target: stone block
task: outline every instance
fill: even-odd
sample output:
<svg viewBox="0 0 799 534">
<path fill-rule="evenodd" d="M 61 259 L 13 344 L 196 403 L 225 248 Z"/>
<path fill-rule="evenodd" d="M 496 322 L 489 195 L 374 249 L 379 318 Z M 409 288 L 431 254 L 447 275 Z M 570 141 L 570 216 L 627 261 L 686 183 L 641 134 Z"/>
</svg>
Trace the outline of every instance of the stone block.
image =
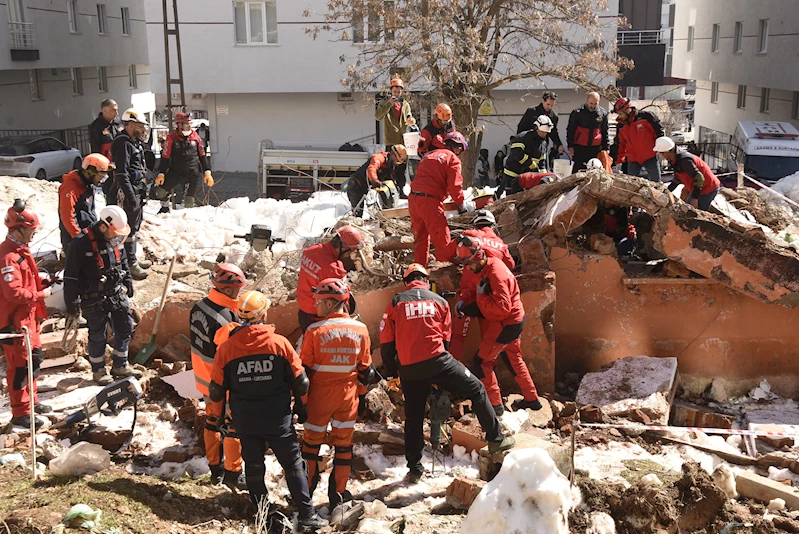
<svg viewBox="0 0 799 534">
<path fill-rule="evenodd" d="M 168 462 L 181 463 L 185 462 L 187 457 L 185 452 L 181 451 L 169 450 L 165 450 L 162 459 L 164 463 Z"/>
<path fill-rule="evenodd" d="M 709 408 L 693 404 L 683 400 L 679 399 L 672 404 L 671 419 L 671 424 L 677 426 L 686 426 L 704 428 L 719 428 L 730 429 L 735 419 L 733 416 L 726 415 L 715 412 Z"/>
<path fill-rule="evenodd" d="M 601 254 L 616 257 L 617 253 L 616 245 L 613 239 L 605 234 L 597 233 L 589 236 L 588 242 L 591 249 Z"/>
<path fill-rule="evenodd" d="M 480 480 L 475 480 L 459 476 L 457 476 L 447 488 L 446 493 L 446 502 L 456 509 L 468 510 L 487 482 Z"/>
<path fill-rule="evenodd" d="M 799 510 L 799 489 L 788 486 L 748 471 L 740 471 L 736 476 L 736 489 L 741 496 L 767 503 L 776 498 L 784 500 L 789 510 Z"/>
<path fill-rule="evenodd" d="M 484 438 L 484 433 L 475 416 L 469 415 L 464 417 L 453 425 L 451 435 L 453 444 L 463 446 L 470 453 L 474 450 L 479 450 L 486 447 L 487 443 Z"/>
<path fill-rule="evenodd" d="M 528 448 L 539 448 L 545 450 L 555 463 L 558 468 L 564 476 L 568 477 L 571 470 L 571 454 L 570 447 L 561 443 L 554 443 L 536 436 L 523 432 L 514 435 L 516 442 L 512 449 L 492 455 L 486 446 L 479 451 L 479 462 L 480 478 L 483 480 L 490 480 L 494 477 L 501 467 L 502 462 L 507 454 L 511 451 Z"/>
<path fill-rule="evenodd" d="M 677 278 L 691 278 L 691 271 L 683 266 L 679 263 L 672 260 L 667 260 L 669 261 L 664 262 L 663 268 L 665 273 L 670 277 Z"/>
<path fill-rule="evenodd" d="M 525 271 L 549 271 L 549 261 L 543 243 L 540 239 L 533 237 L 525 237 L 517 246 L 522 265 Z"/>
<path fill-rule="evenodd" d="M 179 420 L 185 422 L 194 421 L 196 417 L 197 411 L 197 406 L 190 401 L 195 399 L 189 399 L 177 412 Z"/>
</svg>

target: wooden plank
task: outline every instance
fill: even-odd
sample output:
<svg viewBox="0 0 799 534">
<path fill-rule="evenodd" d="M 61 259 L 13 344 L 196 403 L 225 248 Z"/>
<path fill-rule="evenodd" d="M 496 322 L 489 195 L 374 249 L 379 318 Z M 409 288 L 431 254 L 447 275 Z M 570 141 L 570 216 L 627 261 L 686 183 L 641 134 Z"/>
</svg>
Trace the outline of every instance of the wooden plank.
<svg viewBox="0 0 799 534">
<path fill-rule="evenodd" d="M 624 285 L 630 286 L 639 285 L 708 285 L 719 284 L 714 280 L 703 278 L 631 278 L 624 278 L 623 281 Z"/>
<path fill-rule="evenodd" d="M 43 370 L 60 367 L 68 366 L 74 364 L 78 357 L 74 354 L 71 354 L 55 358 L 44 359 L 39 367 Z"/>
<path fill-rule="evenodd" d="M 388 218 L 394 218 L 409 217 L 409 211 L 407 207 L 404 208 L 395 208 L 383 210 L 380 213 L 383 217 Z"/>
</svg>

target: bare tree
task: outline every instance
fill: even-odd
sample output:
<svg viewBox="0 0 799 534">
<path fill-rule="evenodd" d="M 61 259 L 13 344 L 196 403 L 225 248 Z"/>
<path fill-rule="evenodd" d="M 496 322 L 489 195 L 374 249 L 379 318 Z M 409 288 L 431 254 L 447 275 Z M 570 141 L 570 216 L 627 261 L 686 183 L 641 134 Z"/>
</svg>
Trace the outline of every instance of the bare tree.
<svg viewBox="0 0 799 534">
<path fill-rule="evenodd" d="M 615 95 L 615 88 L 606 86 L 622 67 L 631 67 L 631 61 L 617 57 L 615 42 L 603 38 L 603 31 L 615 31 L 617 19 L 599 17 L 607 5 L 604 0 L 327 0 L 327 12 L 323 14 L 325 23 L 305 29 L 316 39 L 323 31 L 333 34 L 333 40 L 363 42 L 356 57 L 341 56 L 340 61 L 346 65 L 346 77 L 341 84 L 351 91 L 367 91 L 386 87 L 390 72 L 400 72 L 416 86 L 451 104 L 458 129 L 469 136 L 471 149 L 464 156 L 464 178 L 471 182 L 481 136 L 477 123 L 478 111 L 494 89 L 513 82 L 530 80 L 525 89 L 533 85 L 543 85 L 547 76 L 569 81 L 582 88 Z M 306 9 L 305 16 L 310 17 L 313 11 Z"/>
</svg>

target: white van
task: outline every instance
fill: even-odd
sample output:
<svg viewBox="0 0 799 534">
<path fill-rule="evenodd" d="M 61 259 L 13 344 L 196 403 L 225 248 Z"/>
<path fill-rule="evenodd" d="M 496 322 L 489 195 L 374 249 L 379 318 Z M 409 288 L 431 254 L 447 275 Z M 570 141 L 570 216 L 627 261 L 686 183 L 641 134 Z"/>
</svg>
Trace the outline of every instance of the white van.
<svg viewBox="0 0 799 534">
<path fill-rule="evenodd" d="M 731 154 L 730 171 L 736 171 L 738 163 L 744 163 L 744 173 L 768 185 L 772 184 L 782 178 L 790 175 L 799 172 L 799 131 L 792 124 L 785 122 L 739 121 L 736 128 Z"/>
</svg>

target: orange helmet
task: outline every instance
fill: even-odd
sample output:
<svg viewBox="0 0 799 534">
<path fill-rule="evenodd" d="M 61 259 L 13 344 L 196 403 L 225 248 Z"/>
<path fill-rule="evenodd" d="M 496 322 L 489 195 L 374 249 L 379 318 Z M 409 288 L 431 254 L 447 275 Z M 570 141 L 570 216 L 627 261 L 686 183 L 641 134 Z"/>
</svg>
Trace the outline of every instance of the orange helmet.
<svg viewBox="0 0 799 534">
<path fill-rule="evenodd" d="M 402 79 L 398 77 L 393 77 L 390 82 L 390 88 L 397 87 L 399 87 L 404 89 L 404 85 Z"/>
<path fill-rule="evenodd" d="M 34 212 L 26 207 L 26 202 L 21 199 L 15 199 L 13 206 L 8 209 L 4 221 L 6 227 L 10 230 L 18 228 L 37 228 L 39 225 L 39 218 Z"/>
<path fill-rule="evenodd" d="M 353 226 L 345 225 L 336 230 L 336 235 L 340 238 L 341 242 L 351 249 L 358 249 L 361 245 L 361 235 Z"/>
<path fill-rule="evenodd" d="M 436 107 L 434 111 L 434 115 L 440 123 L 448 123 L 452 118 L 452 112 L 451 108 L 448 104 L 444 103 L 439 103 Z"/>
<path fill-rule="evenodd" d="M 245 275 L 240 268 L 230 263 L 221 263 L 216 266 L 210 277 L 213 286 L 217 289 L 222 289 L 227 287 L 242 288 L 246 283 Z"/>
<path fill-rule="evenodd" d="M 270 306 L 270 300 L 261 291 L 248 291 L 239 296 L 237 303 L 237 314 L 241 320 L 248 323 L 257 322 L 262 322 L 266 317 L 266 313 Z"/>
<path fill-rule="evenodd" d="M 82 169 L 87 170 L 91 165 L 98 173 L 107 173 L 110 167 L 110 163 L 109 159 L 105 156 L 101 154 L 95 153 L 91 153 L 84 158 L 82 164 Z"/>
<path fill-rule="evenodd" d="M 418 263 L 413 263 L 404 271 L 403 276 L 404 281 L 411 277 L 414 274 L 418 273 L 423 275 L 427 278 L 429 278 L 429 273 L 427 269 L 422 265 Z"/>
<path fill-rule="evenodd" d="M 323 280 L 316 286 L 312 288 L 315 300 L 333 299 L 342 302 L 348 302 L 350 299 L 350 289 L 344 280 L 335 278 L 328 278 Z"/>
<path fill-rule="evenodd" d="M 461 264 L 466 264 L 483 259 L 485 257 L 485 253 L 482 249 L 482 245 L 478 239 L 473 239 L 467 236 L 460 236 L 458 239 L 458 243 L 456 255 L 457 262 Z"/>
<path fill-rule="evenodd" d="M 396 160 L 400 164 L 406 161 L 407 157 L 407 151 L 404 145 L 399 144 L 397 145 L 392 145 L 391 149 L 391 153 L 394 155 Z"/>
</svg>

